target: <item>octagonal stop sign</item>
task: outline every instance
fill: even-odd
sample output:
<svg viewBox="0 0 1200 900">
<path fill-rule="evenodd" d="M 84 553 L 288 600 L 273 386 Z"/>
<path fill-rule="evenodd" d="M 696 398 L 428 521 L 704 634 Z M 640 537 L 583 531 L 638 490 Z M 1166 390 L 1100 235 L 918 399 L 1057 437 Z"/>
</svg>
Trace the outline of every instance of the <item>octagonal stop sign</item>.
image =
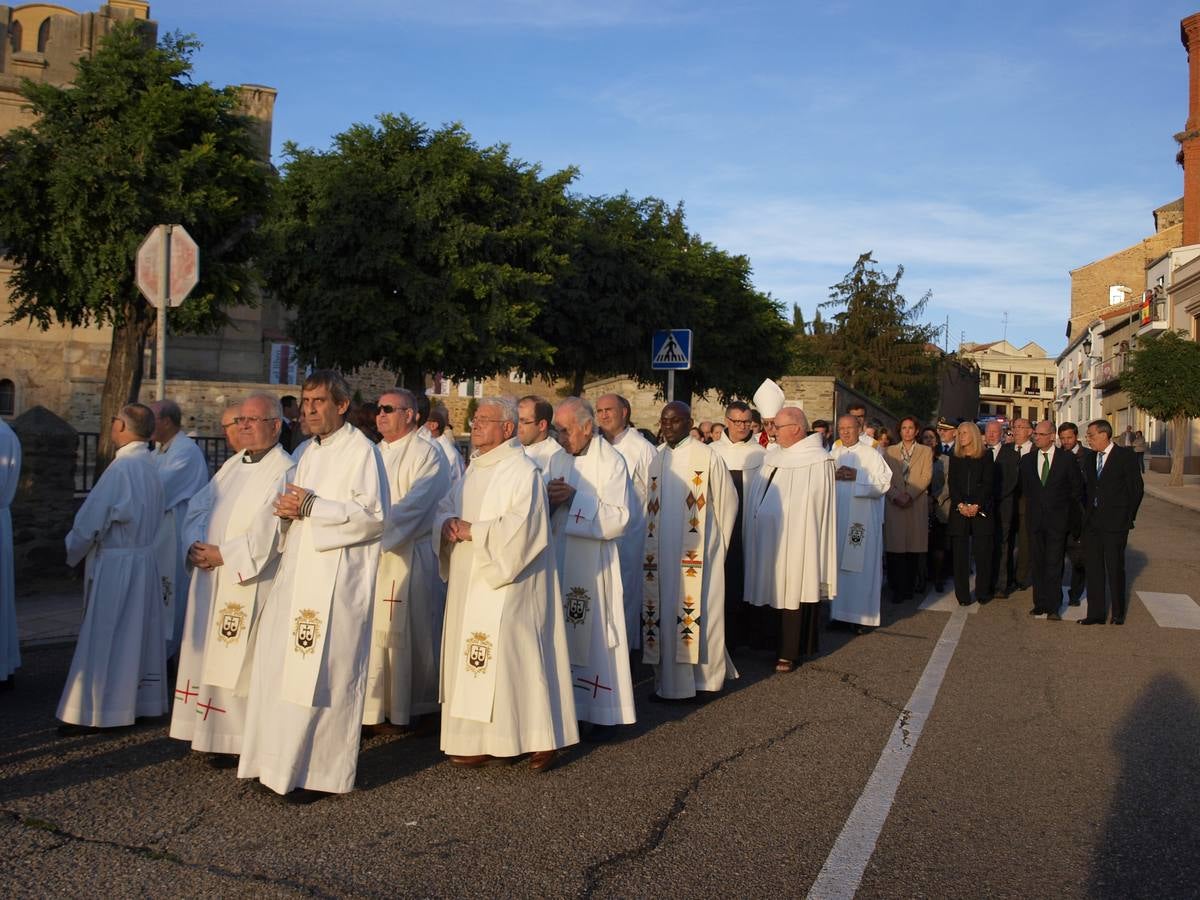
<svg viewBox="0 0 1200 900">
<path fill-rule="evenodd" d="M 146 298 L 156 307 L 181 305 L 198 282 L 199 260 L 198 246 L 182 225 L 157 225 L 149 231 L 139 248 L 136 259 L 136 278 L 138 287 Z"/>
</svg>

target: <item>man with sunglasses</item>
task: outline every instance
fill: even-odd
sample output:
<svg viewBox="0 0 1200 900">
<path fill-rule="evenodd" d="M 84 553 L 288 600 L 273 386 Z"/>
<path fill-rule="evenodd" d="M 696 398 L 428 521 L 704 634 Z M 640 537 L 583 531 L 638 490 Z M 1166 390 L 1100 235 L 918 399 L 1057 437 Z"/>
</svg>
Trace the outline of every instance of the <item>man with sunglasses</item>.
<svg viewBox="0 0 1200 900">
<path fill-rule="evenodd" d="M 436 508 L 451 486 L 450 467 L 440 447 L 420 437 L 415 394 L 398 387 L 379 396 L 375 425 L 381 435 L 379 446 L 387 477 L 391 501 L 386 513 L 375 592 L 372 637 L 363 722 L 367 734 L 405 732 L 415 717 L 434 716 L 438 711 L 438 667 L 445 599 L 445 586 L 439 577 L 431 537 Z"/>
</svg>

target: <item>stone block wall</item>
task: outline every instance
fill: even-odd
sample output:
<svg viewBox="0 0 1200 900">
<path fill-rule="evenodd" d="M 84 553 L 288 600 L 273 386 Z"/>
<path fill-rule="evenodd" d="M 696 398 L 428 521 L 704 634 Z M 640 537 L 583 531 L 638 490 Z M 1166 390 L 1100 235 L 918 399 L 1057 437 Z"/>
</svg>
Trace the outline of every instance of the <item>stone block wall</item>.
<svg viewBox="0 0 1200 900">
<path fill-rule="evenodd" d="M 64 538 L 70 529 L 78 506 L 75 496 L 76 430 L 58 416 L 43 407 L 36 406 L 14 419 L 12 426 L 22 444 L 22 466 L 17 490 L 11 510 L 13 526 L 14 566 L 17 577 L 50 574 L 66 568 Z"/>
</svg>

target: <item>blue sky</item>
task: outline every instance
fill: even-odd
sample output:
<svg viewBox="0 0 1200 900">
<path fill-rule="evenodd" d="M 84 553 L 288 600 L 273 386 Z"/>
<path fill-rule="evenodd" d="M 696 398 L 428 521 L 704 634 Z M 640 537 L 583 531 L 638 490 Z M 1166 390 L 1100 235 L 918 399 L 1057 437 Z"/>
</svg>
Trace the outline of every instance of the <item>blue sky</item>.
<svg viewBox="0 0 1200 900">
<path fill-rule="evenodd" d="M 1183 193 L 1173 134 L 1183 130 L 1187 108 L 1187 60 L 1179 39 L 1179 20 L 1200 9 L 1200 0 L 1143 2 L 748 2 L 588 0 L 335 0 L 157 0 L 150 8 L 161 29 L 194 33 L 205 45 L 196 58 L 196 75 L 216 83 L 259 83 L 276 87 L 275 152 L 285 140 L 323 149 L 333 134 L 383 112 L 402 112 L 432 125 L 460 120 L 481 144 L 508 143 L 514 155 L 552 170 L 577 165 L 581 193 L 652 195 L 686 203 L 690 228 L 725 249 L 750 256 L 756 285 L 789 305 L 799 303 L 808 318 L 862 251 L 871 250 L 884 268 L 906 267 L 901 289 L 911 301 L 932 290 L 927 320 L 949 324 L 950 342 L 995 340 L 1004 334 L 1017 345 L 1034 339 L 1053 355 L 1062 349 L 1069 306 L 1069 270 L 1132 244 L 1153 231 L 1152 210 Z"/>
</svg>

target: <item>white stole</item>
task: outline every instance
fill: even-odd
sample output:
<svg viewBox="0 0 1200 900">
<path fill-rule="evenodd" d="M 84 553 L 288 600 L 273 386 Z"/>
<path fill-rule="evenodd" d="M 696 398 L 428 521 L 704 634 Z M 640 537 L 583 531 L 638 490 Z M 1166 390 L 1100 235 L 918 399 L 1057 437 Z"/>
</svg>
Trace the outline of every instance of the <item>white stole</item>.
<svg viewBox="0 0 1200 900">
<path fill-rule="evenodd" d="M 378 647 L 396 648 L 406 646 L 410 622 L 409 583 L 411 578 L 414 541 L 406 542 L 400 553 L 381 550 L 376 582 L 373 616 L 373 646 Z M 394 469 L 407 482 L 404 464 L 412 447 L 412 440 L 419 440 L 418 436 L 413 436 L 406 444 Z M 411 488 L 411 483 L 398 484 L 394 486 L 398 491 L 391 497 L 393 504 Z M 385 457 L 385 472 L 389 467 Z"/>
<path fill-rule="evenodd" d="M 682 513 L 684 522 L 679 590 L 675 603 L 677 634 L 675 663 L 698 664 L 700 651 L 702 579 L 704 556 L 706 489 L 708 477 L 708 460 L 705 446 L 697 442 L 690 450 L 688 469 L 692 474 L 689 479 L 689 493 Z M 659 562 L 659 534 L 663 472 L 667 452 L 660 451 L 651 464 L 649 489 L 647 501 L 647 532 L 644 569 L 646 573 L 644 589 L 642 630 L 643 662 L 656 666 L 660 661 L 659 635 L 661 626 L 658 570 Z"/>
<path fill-rule="evenodd" d="M 155 539 L 155 550 L 158 566 L 164 610 L 162 619 L 164 639 L 170 642 L 173 636 L 177 565 L 180 548 L 174 508 L 167 508 Z"/>
</svg>

